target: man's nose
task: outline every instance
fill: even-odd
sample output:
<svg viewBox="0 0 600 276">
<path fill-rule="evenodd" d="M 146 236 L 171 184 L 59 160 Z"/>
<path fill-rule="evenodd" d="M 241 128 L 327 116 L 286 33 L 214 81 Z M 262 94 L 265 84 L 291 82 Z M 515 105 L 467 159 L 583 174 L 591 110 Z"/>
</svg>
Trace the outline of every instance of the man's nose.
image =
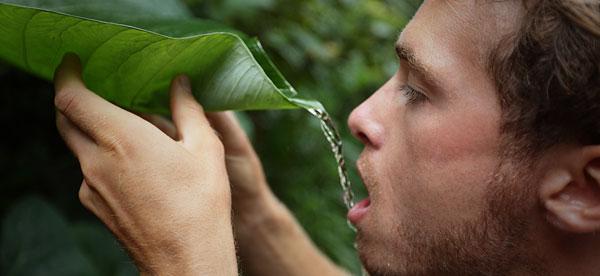
<svg viewBox="0 0 600 276">
<path fill-rule="evenodd" d="M 354 137 L 358 139 L 367 147 L 379 148 L 381 146 L 382 138 L 382 128 L 376 117 L 374 112 L 373 99 L 374 95 L 368 99 L 352 111 L 348 120 L 348 125 Z"/>
</svg>

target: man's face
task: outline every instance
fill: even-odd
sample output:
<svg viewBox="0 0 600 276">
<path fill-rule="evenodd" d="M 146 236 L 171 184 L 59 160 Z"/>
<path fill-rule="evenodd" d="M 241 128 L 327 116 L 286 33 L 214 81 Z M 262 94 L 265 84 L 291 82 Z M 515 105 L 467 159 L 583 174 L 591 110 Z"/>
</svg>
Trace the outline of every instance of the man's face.
<svg viewBox="0 0 600 276">
<path fill-rule="evenodd" d="M 532 268 L 516 268 L 518 261 L 529 261 L 522 251 L 529 217 L 535 208 L 535 197 L 526 187 L 525 178 L 530 176 L 509 159 L 503 157 L 505 141 L 500 131 L 501 112 L 493 79 L 487 69 L 489 52 L 507 34 L 515 30 L 524 11 L 519 1 L 451 1 L 433 0 L 425 2 L 398 40 L 397 47 L 400 58 L 400 69 L 385 85 L 352 112 L 349 121 L 352 132 L 364 142 L 365 148 L 358 163 L 370 200 L 361 202 L 348 216 L 358 229 L 358 244 L 361 257 L 367 269 L 373 274 L 392 274 L 423 275 L 486 273 Z"/>
</svg>

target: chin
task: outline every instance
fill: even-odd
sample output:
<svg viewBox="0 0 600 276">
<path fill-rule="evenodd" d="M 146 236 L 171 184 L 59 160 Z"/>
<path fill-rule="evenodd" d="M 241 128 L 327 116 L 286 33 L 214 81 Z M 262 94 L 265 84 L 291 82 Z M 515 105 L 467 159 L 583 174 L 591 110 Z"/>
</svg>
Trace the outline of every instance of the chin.
<svg viewBox="0 0 600 276">
<path fill-rule="evenodd" d="M 364 268 L 368 271 L 370 276 L 383 275 L 408 275 L 398 268 L 401 259 L 407 259 L 399 255 L 400 249 L 396 249 L 397 236 L 385 231 L 390 226 L 377 224 L 371 217 L 367 216 L 357 225 L 357 233 L 356 240 L 358 253 Z"/>
<path fill-rule="evenodd" d="M 381 253 L 381 251 L 369 250 L 363 250 L 359 245 L 359 256 L 362 264 L 364 268 L 368 273 L 369 276 L 388 275 L 411 275 L 406 273 L 402 272 L 396 267 L 397 263 L 395 262 L 382 262 L 384 258 L 383 256 L 377 254 L 377 252 Z"/>
</svg>

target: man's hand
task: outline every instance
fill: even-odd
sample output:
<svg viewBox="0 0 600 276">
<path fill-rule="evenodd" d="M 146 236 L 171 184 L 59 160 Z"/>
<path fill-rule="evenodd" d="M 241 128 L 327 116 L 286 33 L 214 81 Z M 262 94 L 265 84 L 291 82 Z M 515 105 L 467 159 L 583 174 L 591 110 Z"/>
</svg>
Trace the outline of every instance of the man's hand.
<svg viewBox="0 0 600 276">
<path fill-rule="evenodd" d="M 232 202 L 234 214 L 235 229 L 239 231 L 248 230 L 265 219 L 284 208 L 273 195 L 267 183 L 261 163 L 249 139 L 232 112 L 220 112 L 218 113 L 207 113 L 206 115 L 211 125 L 218 134 L 224 146 L 225 154 L 225 160 L 232 191 Z M 147 120 L 171 137 L 176 137 L 177 133 L 174 125 L 169 120 L 157 115 L 141 115 Z"/>
<path fill-rule="evenodd" d="M 82 204 L 97 216 L 125 246 L 143 274 L 177 275 L 228 274 L 237 274 L 237 269 L 231 223 L 231 199 L 223 146 L 207 120 L 202 108 L 192 97 L 188 79 L 180 76 L 173 81 L 171 89 L 171 105 L 174 128 L 171 137 L 147 121 L 104 100 L 86 88 L 81 79 L 81 70 L 78 59 L 73 56 L 67 56 L 57 71 L 55 78 L 57 118 L 57 126 L 66 143 L 80 161 L 84 177 L 79 194 Z"/>
</svg>

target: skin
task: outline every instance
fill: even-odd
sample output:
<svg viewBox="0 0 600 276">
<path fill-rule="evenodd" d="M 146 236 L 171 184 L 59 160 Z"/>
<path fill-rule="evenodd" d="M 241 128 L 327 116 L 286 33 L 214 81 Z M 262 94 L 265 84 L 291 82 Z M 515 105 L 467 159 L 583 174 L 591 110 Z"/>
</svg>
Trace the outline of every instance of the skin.
<svg viewBox="0 0 600 276">
<path fill-rule="evenodd" d="M 421 66 L 412 65 L 409 58 L 401 59 L 399 72 L 368 99 L 353 111 L 348 124 L 355 135 L 366 145 L 358 164 L 371 201 L 367 215 L 356 222 L 359 232 L 358 241 L 364 263 L 382 272 L 389 270 L 399 274 L 436 274 L 444 271 L 427 271 L 427 267 L 439 268 L 455 266 L 463 256 L 456 256 L 458 260 L 434 260 L 435 249 L 446 251 L 442 255 L 451 254 L 451 241 L 463 240 L 462 233 L 470 225 L 481 219 L 482 212 L 486 207 L 486 183 L 491 181 L 502 161 L 502 142 L 500 132 L 500 111 L 493 82 L 485 70 L 485 46 L 470 47 L 475 41 L 478 46 L 485 40 L 474 37 L 485 29 L 503 24 L 496 11 L 509 3 L 499 3 L 495 6 L 478 4 L 472 1 L 427 1 L 404 31 L 397 43 L 399 48 L 405 48 Z M 462 27 L 484 17 L 489 18 L 480 26 Z M 416 96 L 407 93 L 404 84 L 420 91 Z M 411 100 L 410 96 L 423 98 L 418 101 Z M 415 67 L 426 67 L 420 71 Z M 461 248 L 466 241 L 460 241 Z"/>
<path fill-rule="evenodd" d="M 600 228 L 600 145 L 560 144 L 534 157 L 519 156 L 520 145 L 500 131 L 502 113 L 492 78 L 486 69 L 489 52 L 505 35 L 515 32 L 525 12 L 519 1 L 442 1 L 426 1 L 397 41 L 400 69 L 389 81 L 352 112 L 348 123 L 353 133 L 366 146 L 357 165 L 370 196 L 348 214 L 358 230 L 357 242 L 362 261 L 370 275 L 594 275 L 600 268 L 600 239 L 595 234 Z M 84 87 L 76 58 L 66 57 L 56 75 L 57 125 L 64 139 L 80 161 L 85 178 L 80 193 L 82 204 L 100 218 L 123 244 L 144 274 L 174 275 L 237 274 L 233 237 L 237 242 L 239 256 L 247 275 L 332 275 L 345 274 L 318 251 L 289 212 L 269 190 L 260 162 L 246 136 L 230 113 L 206 114 L 190 94 L 184 78 L 178 77 L 172 84 L 172 122 L 159 117 L 133 114 L 105 102 Z"/>
<path fill-rule="evenodd" d="M 224 159 L 223 146 L 209 124 L 200 106 L 191 95 L 189 84 L 185 78 L 178 78 L 172 83 L 171 99 L 174 125 L 177 139 L 173 139 L 143 119 L 109 103 L 85 88 L 81 78 L 81 70 L 77 57 L 67 56 L 55 76 L 57 119 L 57 126 L 66 143 L 79 160 L 84 177 L 79 193 L 79 197 L 84 206 L 97 216 L 123 244 L 136 262 L 141 274 L 156 275 L 187 275 L 210 274 L 217 271 L 235 274 L 237 269 L 230 215 L 230 189 Z M 212 258 L 219 261 L 214 264 Z M 196 248 L 187 245 L 195 244 Z"/>
<path fill-rule="evenodd" d="M 574 152 L 583 150 L 582 145 L 562 145 L 549 150 L 540 156 L 524 160 L 512 154 L 516 145 L 501 133 L 501 113 L 494 83 L 486 69 L 488 52 L 509 32 L 515 30 L 524 10 L 520 5 L 511 1 L 426 1 L 402 34 L 397 43 L 401 59 L 399 72 L 368 99 L 352 112 L 348 123 L 353 132 L 366 146 L 357 164 L 370 195 L 370 204 L 362 216 L 350 215 L 358 229 L 358 246 L 363 262 L 371 274 L 424 275 L 458 275 L 559 274 L 568 272 L 559 248 L 548 248 L 557 237 L 548 220 L 548 205 L 551 196 L 539 197 L 556 171 L 581 175 L 594 158 L 594 154 L 582 160 Z M 588 201 L 597 203 L 598 193 L 594 192 Z M 566 167 L 569 162 L 579 162 L 579 168 Z M 597 188 L 596 179 L 591 179 L 591 190 Z M 421 93 L 407 91 L 406 85 L 414 88 Z M 586 269 L 595 268 L 597 264 L 587 264 Z M 562 180 L 561 185 L 569 185 L 569 181 Z M 579 183 L 590 182 L 580 177 Z M 594 146 L 585 149 L 594 152 Z M 592 227 L 586 233 L 598 230 Z M 567 161 L 559 165 L 556 160 Z"/>
</svg>

